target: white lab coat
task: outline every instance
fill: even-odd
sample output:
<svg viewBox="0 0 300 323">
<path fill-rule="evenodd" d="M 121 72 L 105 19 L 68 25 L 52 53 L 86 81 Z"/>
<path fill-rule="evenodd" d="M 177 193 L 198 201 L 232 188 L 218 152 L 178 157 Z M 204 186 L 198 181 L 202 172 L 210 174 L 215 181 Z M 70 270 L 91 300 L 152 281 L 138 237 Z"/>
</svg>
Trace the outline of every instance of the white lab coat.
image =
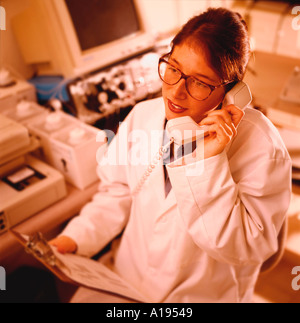
<svg viewBox="0 0 300 323">
<path fill-rule="evenodd" d="M 254 109 L 246 109 L 245 115 L 239 127 L 237 136 L 224 152 L 217 156 L 185 166 L 176 166 L 176 162 L 166 165 L 173 188 L 166 199 L 164 188 L 164 174 L 162 165 L 156 167 L 137 196 L 132 198 L 131 193 L 148 166 L 142 165 L 103 165 L 98 169 L 101 182 L 99 189 L 92 202 L 85 206 L 79 216 L 73 219 L 62 234 L 72 237 L 78 243 L 78 253 L 87 256 L 94 255 L 124 230 L 121 237 L 113 247 L 113 256 L 111 265 L 114 270 L 154 302 L 250 302 L 261 264 L 276 251 L 278 246 L 277 237 L 284 220 L 289 205 L 291 192 L 291 161 L 283 143 L 276 129 L 264 115 Z M 162 137 L 153 135 L 153 129 L 157 133 L 164 128 L 165 117 L 163 100 L 160 98 L 139 104 L 132 111 L 109 147 L 108 151 L 110 160 L 128 154 L 129 158 L 144 156 L 151 150 L 151 159 L 159 149 L 162 143 Z M 144 129 L 152 137 L 150 146 L 145 145 L 145 141 L 125 140 L 126 134 L 134 129 Z M 199 166 L 199 170 L 199 174 L 195 174 L 195 166 Z M 114 152 L 119 150 L 120 156 Z"/>
</svg>

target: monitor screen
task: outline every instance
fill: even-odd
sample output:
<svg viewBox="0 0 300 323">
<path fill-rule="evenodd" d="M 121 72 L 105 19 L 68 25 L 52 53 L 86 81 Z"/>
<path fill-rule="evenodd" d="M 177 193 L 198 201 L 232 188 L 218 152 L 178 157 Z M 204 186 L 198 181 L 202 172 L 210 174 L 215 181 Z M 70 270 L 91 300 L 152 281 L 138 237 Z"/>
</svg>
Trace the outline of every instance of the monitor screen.
<svg viewBox="0 0 300 323">
<path fill-rule="evenodd" d="M 77 0 L 65 0 L 67 6 L 76 31 L 81 50 L 85 51 L 112 42 L 140 31 L 141 28 L 133 0 L 91 0 L 87 1 Z"/>
</svg>

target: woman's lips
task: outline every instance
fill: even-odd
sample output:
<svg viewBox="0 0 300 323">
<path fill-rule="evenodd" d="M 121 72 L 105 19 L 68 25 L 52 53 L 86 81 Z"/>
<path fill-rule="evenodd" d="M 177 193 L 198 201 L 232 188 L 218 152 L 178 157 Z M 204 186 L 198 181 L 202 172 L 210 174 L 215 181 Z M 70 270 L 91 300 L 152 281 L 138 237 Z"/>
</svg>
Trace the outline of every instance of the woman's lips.
<svg viewBox="0 0 300 323">
<path fill-rule="evenodd" d="M 182 113 L 188 110 L 189 109 L 184 108 L 174 104 L 172 101 L 168 100 L 168 106 L 171 111 L 175 113 Z"/>
</svg>

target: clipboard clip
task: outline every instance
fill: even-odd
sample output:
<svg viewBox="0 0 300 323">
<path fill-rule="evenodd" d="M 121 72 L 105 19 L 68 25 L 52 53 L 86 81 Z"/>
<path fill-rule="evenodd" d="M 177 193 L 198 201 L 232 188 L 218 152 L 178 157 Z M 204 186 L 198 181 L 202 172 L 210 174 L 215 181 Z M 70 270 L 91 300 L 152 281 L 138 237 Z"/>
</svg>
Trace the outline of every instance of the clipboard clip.
<svg viewBox="0 0 300 323">
<path fill-rule="evenodd" d="M 40 259 L 45 262 L 49 265 L 53 267 L 57 265 L 57 261 L 56 257 L 47 241 L 40 232 L 38 232 L 29 237 L 29 239 L 27 243 L 26 242 L 25 250 L 27 253 L 32 255 Z"/>
</svg>

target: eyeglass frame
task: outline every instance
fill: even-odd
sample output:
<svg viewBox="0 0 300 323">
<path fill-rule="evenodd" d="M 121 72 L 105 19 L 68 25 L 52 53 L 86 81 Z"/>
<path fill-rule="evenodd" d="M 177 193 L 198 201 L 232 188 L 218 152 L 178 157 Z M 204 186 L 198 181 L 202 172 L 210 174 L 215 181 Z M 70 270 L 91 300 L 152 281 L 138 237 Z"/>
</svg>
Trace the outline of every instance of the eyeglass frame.
<svg viewBox="0 0 300 323">
<path fill-rule="evenodd" d="M 193 76 L 184 74 L 181 70 L 174 66 L 164 58 L 171 57 L 171 53 L 169 53 L 164 55 L 159 59 L 158 70 L 159 76 L 160 78 L 164 83 L 168 85 L 173 86 L 177 84 L 183 79 L 185 80 L 185 87 L 188 94 L 194 99 L 198 101 L 203 101 L 207 100 L 216 89 L 234 82 L 235 81 L 226 81 L 221 84 L 216 86 L 208 84 L 200 80 Z M 190 77 L 205 85 L 209 87 L 211 91 L 208 96 L 204 99 L 197 99 L 192 95 L 190 93 L 187 86 L 187 81 Z M 182 74 L 180 78 L 176 83 L 172 84 L 167 83 L 162 77 L 160 71 L 160 67 L 161 63 L 165 63 L 171 66 Z"/>
</svg>

